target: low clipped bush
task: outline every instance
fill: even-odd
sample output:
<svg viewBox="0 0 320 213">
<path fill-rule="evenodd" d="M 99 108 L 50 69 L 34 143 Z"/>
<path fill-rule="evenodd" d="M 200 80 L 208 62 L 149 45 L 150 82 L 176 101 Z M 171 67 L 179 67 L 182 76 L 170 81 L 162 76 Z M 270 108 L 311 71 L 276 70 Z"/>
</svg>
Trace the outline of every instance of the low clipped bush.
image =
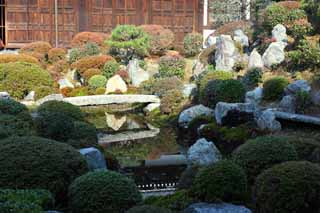
<svg viewBox="0 0 320 213">
<path fill-rule="evenodd" d="M 230 80 L 215 80 L 209 81 L 205 89 L 205 97 L 203 101 L 203 104 L 210 107 L 215 107 L 215 105 L 219 102 L 237 103 L 245 101 L 244 100 L 246 91 L 244 86 L 240 81 L 232 79 L 228 79 Z"/>
<path fill-rule="evenodd" d="M 86 43 L 82 50 L 81 51 L 82 57 L 90 56 L 99 55 L 101 51 L 100 52 L 100 47 L 95 43 L 90 42 Z"/>
<path fill-rule="evenodd" d="M 47 139 L 36 137 L 12 137 L 1 141 L 0 142 L 0 188 L 25 189 L 33 189 L 37 188 L 46 189 L 53 193 L 58 202 L 66 202 L 67 191 L 68 187 L 73 180 L 80 175 L 85 174 L 88 170 L 86 161 L 77 150 L 68 145 Z"/>
<path fill-rule="evenodd" d="M 301 7 L 301 2 L 297 1 L 281 1 L 276 3 L 278 4 L 276 5 L 279 5 L 289 10 L 298 9 Z"/>
<path fill-rule="evenodd" d="M 297 152 L 298 156 L 298 160 L 303 161 L 309 161 L 315 163 L 320 163 L 320 142 L 315 140 L 316 139 L 301 137 L 297 137 L 289 136 L 291 137 L 287 137 L 288 142 L 294 146 Z"/>
<path fill-rule="evenodd" d="M 0 61 L 1 65 L 2 63 L 19 62 L 24 62 L 36 64 L 40 64 L 39 63 L 38 59 L 29 55 L 23 54 L 1 54 L 0 57 Z"/>
<path fill-rule="evenodd" d="M 191 140 L 195 142 L 198 136 L 198 129 L 203 125 L 209 124 L 215 122 L 215 120 L 213 116 L 201 115 L 200 115 L 191 120 L 189 124 L 188 125 L 188 135 L 190 139 Z"/>
<path fill-rule="evenodd" d="M 81 32 L 77 34 L 76 34 L 72 40 L 71 42 L 71 46 L 74 47 L 82 47 L 86 45 L 88 43 L 95 43 L 102 47 L 103 46 L 105 46 L 105 40 L 107 40 L 110 36 L 107 34 L 95 32 Z"/>
<path fill-rule="evenodd" d="M 54 88 L 47 86 L 40 86 L 42 87 L 38 87 L 34 90 L 35 92 L 35 100 L 38 100 L 47 96 L 54 93 Z"/>
<path fill-rule="evenodd" d="M 254 139 L 250 140 L 236 149 L 233 153 L 233 157 L 234 161 L 244 169 L 247 175 L 249 182 L 253 182 L 255 179 L 262 171 L 282 162 L 297 160 L 298 156 L 296 151 L 293 145 L 289 143 L 286 139 L 282 137 L 270 136 L 264 136 Z"/>
<path fill-rule="evenodd" d="M 239 20 L 241 21 L 233 21 L 225 24 L 217 28 L 215 32 L 214 33 L 215 36 L 224 35 L 233 35 L 234 31 L 238 29 L 240 29 L 247 34 L 251 31 L 253 24 L 249 21 Z"/>
<path fill-rule="evenodd" d="M 62 60 L 66 59 L 67 50 L 63 48 L 53 48 L 49 50 L 48 54 L 48 58 L 49 62 L 54 63 L 60 60 Z"/>
<path fill-rule="evenodd" d="M 173 32 L 171 30 L 167 29 L 160 25 L 142 25 L 141 27 L 145 33 L 146 32 L 149 36 L 150 41 L 149 50 L 150 54 L 155 55 L 161 55 L 165 54 L 166 51 L 170 49 L 174 46 L 175 36 Z"/>
<path fill-rule="evenodd" d="M 102 70 L 102 75 L 106 77 L 108 79 L 112 77 L 119 69 L 120 65 L 115 61 L 110 61 L 106 62 Z"/>
<path fill-rule="evenodd" d="M 222 71 L 209 71 L 206 73 L 198 79 L 198 83 L 197 81 L 199 92 L 199 101 L 202 102 L 204 101 L 206 95 L 205 93 L 205 89 L 209 81 L 214 80 L 226 80 L 231 79 L 233 78 L 233 74 L 232 72 Z"/>
<path fill-rule="evenodd" d="M 30 212 L 34 213 L 38 212 L 41 213 L 45 210 L 47 210 L 53 207 L 54 205 L 54 199 L 52 195 L 49 191 L 45 190 L 19 190 L 7 189 L 3 189 L 1 190 L 0 191 L 0 211 L 3 212 L 20 212 L 18 213 L 27 212 L 25 213 Z M 37 211 L 37 209 L 41 210 L 42 211 Z"/>
<path fill-rule="evenodd" d="M 97 55 L 93 56 L 85 57 L 71 64 L 71 68 L 76 69 L 81 74 L 82 74 L 87 70 L 92 68 L 101 69 L 102 69 L 105 63 L 109 61 L 114 60 L 111 56 L 105 55 Z"/>
<path fill-rule="evenodd" d="M 309 107 L 312 105 L 312 98 L 309 92 L 308 92 L 301 90 L 297 92 L 295 96 L 296 100 L 296 110 L 299 114 L 300 113 L 304 114 L 308 108 Z"/>
<path fill-rule="evenodd" d="M 165 196 L 151 196 L 145 199 L 144 203 L 148 205 L 152 205 L 172 210 L 174 212 L 181 212 L 185 209 L 190 205 L 196 201 L 190 196 L 188 191 L 186 190 L 180 190 L 178 191 L 177 191 L 173 194 Z"/>
<path fill-rule="evenodd" d="M 272 101 L 280 99 L 284 93 L 284 89 L 288 86 L 289 82 L 285 77 L 277 76 L 279 77 L 274 77 L 267 80 L 263 83 L 263 99 Z"/>
<path fill-rule="evenodd" d="M 148 50 L 150 46 L 149 41 L 149 37 L 147 33 L 145 33 L 143 29 L 132 25 L 118 25 L 112 32 L 110 40 L 106 43 L 110 46 L 110 52 L 117 60 L 123 62 L 121 63 L 127 64 L 131 60 L 135 58 L 143 58 L 148 55 Z"/>
<path fill-rule="evenodd" d="M 275 166 L 265 171 L 258 176 L 255 186 L 254 194 L 256 211 L 259 212 L 270 213 L 279 212 L 283 213 L 300 212 L 316 213 L 320 211 L 320 200 L 319 196 L 320 190 L 320 168 L 318 164 L 313 164 L 309 162 L 300 162 L 294 161 L 292 162 L 286 162 Z"/>
<path fill-rule="evenodd" d="M 142 206 L 137 206 L 132 208 L 125 212 L 128 213 L 171 213 L 171 211 L 167 209 L 155 206 L 149 205 L 140 205 Z"/>
<path fill-rule="evenodd" d="M 175 112 L 177 113 L 178 110 L 181 104 L 184 99 L 182 92 L 179 90 L 170 90 L 162 96 L 161 101 L 160 109 L 161 113 L 166 114 L 171 114 Z"/>
<path fill-rule="evenodd" d="M 83 121 L 84 119 L 84 115 L 79 107 L 69 103 L 62 101 L 47 101 L 39 106 L 37 110 L 40 114 L 47 112 L 53 112 L 62 113 L 74 119 L 75 120 Z"/>
<path fill-rule="evenodd" d="M 106 92 L 106 88 L 104 87 L 99 87 L 101 88 L 97 88 L 94 92 L 95 95 L 104 95 Z"/>
<path fill-rule="evenodd" d="M 52 79 L 49 73 L 38 66 L 34 64 L 28 63 L 18 62 L 14 62 L 16 63 L 0 64 L 0 91 L 6 91 L 13 97 L 19 99 L 23 99 L 29 92 L 34 91 L 38 88 L 43 86 L 52 87 L 53 83 Z"/>
<path fill-rule="evenodd" d="M 93 76 L 96 75 L 102 75 L 102 71 L 100 69 L 92 68 L 87 70 L 82 74 L 82 76 L 86 82 Z"/>
<path fill-rule="evenodd" d="M 79 121 L 75 121 L 77 122 L 74 122 L 74 126 L 73 133 L 72 131 L 70 138 L 72 138 L 68 140 L 68 144 L 72 145 L 73 147 L 77 149 L 93 147 L 98 147 L 98 144 L 97 131 L 94 125 L 89 123 Z"/>
<path fill-rule="evenodd" d="M 48 54 L 49 50 L 53 48 L 52 47 L 50 43 L 43 41 L 36 41 L 38 42 L 33 42 L 25 45 L 25 46 L 21 48 L 19 52 L 22 53 L 27 53 L 34 52 L 42 54 Z"/>
<path fill-rule="evenodd" d="M 176 76 L 180 78 L 183 78 L 185 74 L 185 71 L 186 63 L 183 57 L 182 57 L 178 55 L 174 56 L 163 56 L 160 58 L 159 65 L 159 73 L 161 77 L 171 77 Z"/>
<path fill-rule="evenodd" d="M 123 175 L 122 174 L 110 171 L 98 171 L 88 173 L 78 178 L 70 185 L 69 190 L 69 197 L 71 210 L 78 213 L 87 212 L 103 213 L 108 212 L 123 212 L 138 204 L 142 201 L 142 197 L 135 184 L 134 181 Z"/>
<path fill-rule="evenodd" d="M 188 33 L 184 38 L 183 44 L 184 46 L 184 53 L 185 55 L 190 57 L 191 56 L 195 56 L 200 53 L 203 45 L 203 38 L 202 34 L 198 33 Z"/>
<path fill-rule="evenodd" d="M 206 202 L 234 202 L 241 201 L 246 193 L 247 187 L 247 182 L 246 175 L 243 169 L 239 166 L 231 161 L 223 160 L 212 165 L 208 167 L 201 169 L 196 176 L 194 183 L 191 189 L 193 194 L 196 198 Z"/>
<path fill-rule="evenodd" d="M 3 114 L 0 113 L 0 140 L 14 135 L 17 136 L 23 136 L 32 135 L 36 132 L 34 132 L 34 128 L 33 121 L 31 115 L 27 112 L 23 112 L 17 115 Z"/>
<path fill-rule="evenodd" d="M 91 93 L 88 87 L 77 87 L 68 92 L 66 96 L 68 97 L 72 97 L 87 96 L 91 94 Z"/>
<path fill-rule="evenodd" d="M 262 83 L 262 77 L 263 73 L 261 68 L 253 68 L 249 70 L 248 70 L 242 79 L 242 82 L 245 86 L 247 90 L 251 90 L 255 88 L 260 84 L 258 83 Z"/>
<path fill-rule="evenodd" d="M 28 108 L 25 105 L 18 102 L 12 99 L 0 99 L 0 112 L 4 114 L 17 115 L 20 113 L 24 112 L 28 112 Z"/>
<path fill-rule="evenodd" d="M 182 90 L 183 86 L 183 82 L 177 77 L 176 76 L 172 77 L 160 78 L 155 79 L 151 79 L 142 83 L 140 86 L 140 92 L 143 94 L 147 94 L 156 95 L 160 97 L 163 97 L 168 91 L 173 90 Z"/>
<path fill-rule="evenodd" d="M 107 78 L 105 76 L 101 75 L 95 75 L 93 76 L 89 79 L 88 84 L 90 88 L 95 89 L 103 87 L 105 87 L 107 83 Z"/>
<path fill-rule="evenodd" d="M 200 168 L 199 167 L 199 166 L 194 165 L 186 168 L 181 175 L 177 186 L 179 190 L 184 189 L 188 190 L 193 186 L 195 178 Z"/>
<path fill-rule="evenodd" d="M 45 111 L 35 118 L 35 124 L 36 130 L 38 135 L 43 137 L 48 138 L 59 141 L 66 141 L 71 138 L 72 133 L 74 130 L 74 119 L 70 117 L 66 114 L 59 112 L 55 112 Z"/>
</svg>

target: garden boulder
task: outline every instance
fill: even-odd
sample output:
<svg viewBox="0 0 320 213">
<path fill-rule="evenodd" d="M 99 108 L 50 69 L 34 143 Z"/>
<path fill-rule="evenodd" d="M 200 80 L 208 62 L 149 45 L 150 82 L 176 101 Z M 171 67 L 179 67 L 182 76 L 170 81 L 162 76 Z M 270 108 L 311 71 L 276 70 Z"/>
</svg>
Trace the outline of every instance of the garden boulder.
<svg viewBox="0 0 320 213">
<path fill-rule="evenodd" d="M 10 98 L 10 94 L 7 92 L 0 92 L 0 99 L 9 99 Z"/>
<path fill-rule="evenodd" d="M 221 124 L 223 123 L 223 121 L 230 111 L 236 111 L 244 113 L 253 114 L 255 114 L 254 113 L 256 109 L 255 105 L 250 103 L 230 103 L 220 102 L 216 105 L 215 112 L 216 123 Z"/>
<path fill-rule="evenodd" d="M 243 206 L 226 203 L 217 203 L 213 204 L 207 203 L 197 203 L 190 205 L 188 208 L 183 211 L 183 213 L 251 213 L 251 210 Z"/>
<path fill-rule="evenodd" d="M 312 95 L 312 100 L 315 105 L 320 106 L 320 91 L 316 92 L 316 93 Z"/>
<path fill-rule="evenodd" d="M 263 68 L 264 64 L 263 63 L 262 57 L 256 49 L 254 49 L 251 53 L 249 57 L 249 62 L 248 67 L 249 69 L 256 68 Z"/>
<path fill-rule="evenodd" d="M 188 160 L 192 165 L 207 166 L 219 161 L 223 158 L 220 152 L 214 144 L 213 142 L 209 142 L 205 139 L 203 138 L 198 140 L 195 144 L 190 147 L 187 153 L 187 158 Z"/>
<path fill-rule="evenodd" d="M 106 94 L 113 93 L 126 93 L 128 89 L 126 84 L 124 80 L 118 75 L 115 75 L 107 81 L 106 90 Z"/>
<path fill-rule="evenodd" d="M 260 103 L 262 99 L 263 95 L 263 89 L 260 87 L 258 87 L 251 91 L 248 91 L 245 96 L 245 102 L 251 104 L 258 106 Z"/>
<path fill-rule="evenodd" d="M 285 59 L 285 51 L 284 51 L 286 44 L 283 42 L 275 42 L 271 43 L 263 55 L 262 60 L 263 58 L 264 66 L 271 68 L 273 67 L 271 66 L 278 65 L 284 61 Z"/>
<path fill-rule="evenodd" d="M 297 80 L 290 84 L 285 88 L 285 93 L 288 95 L 296 95 L 299 91 L 303 91 L 309 93 L 311 92 L 311 87 L 307 81 L 305 80 Z"/>
<path fill-rule="evenodd" d="M 64 78 L 65 79 L 61 79 L 58 81 L 59 87 L 59 89 L 68 88 L 74 88 L 74 86 L 68 79 Z"/>
<path fill-rule="evenodd" d="M 295 113 L 296 109 L 296 98 L 294 96 L 290 95 L 287 95 L 283 97 L 279 104 L 279 109 L 282 111 L 291 113 Z"/>
<path fill-rule="evenodd" d="M 277 42 L 283 42 L 287 43 L 288 41 L 288 37 L 286 33 L 286 27 L 281 24 L 278 24 L 273 28 L 272 33 L 272 38 Z"/>
<path fill-rule="evenodd" d="M 97 148 L 92 147 L 88 148 L 80 149 L 79 151 L 85 158 L 87 162 L 89 170 L 91 171 L 100 170 L 102 169 L 103 170 L 107 169 L 106 163 L 103 155 Z"/>
<path fill-rule="evenodd" d="M 214 117 L 214 110 L 211 109 L 202 105 L 197 105 L 192 107 L 191 107 L 181 112 L 179 116 L 178 123 L 180 127 L 187 128 L 190 122 L 195 118 L 199 116 L 204 115 Z"/>
<path fill-rule="evenodd" d="M 193 83 L 189 84 L 185 84 L 183 87 L 182 93 L 185 98 L 195 97 L 194 96 L 196 95 L 197 89 L 197 85 Z"/>
<path fill-rule="evenodd" d="M 141 68 L 139 64 L 139 60 L 135 59 L 129 62 L 128 69 L 130 79 L 133 86 L 138 87 L 139 87 L 142 82 L 149 80 L 150 76 L 150 74 L 146 71 Z"/>
<path fill-rule="evenodd" d="M 280 122 L 276 120 L 276 117 L 274 113 L 270 110 L 265 110 L 256 117 L 256 121 L 259 128 L 261 130 L 273 132 L 279 131 L 281 130 L 281 126 Z"/>
<path fill-rule="evenodd" d="M 239 60 L 240 56 L 239 52 L 235 45 L 235 44 L 230 35 L 222 35 L 217 38 L 216 50 L 215 57 L 216 66 L 216 70 L 231 71 L 235 63 Z"/>
<path fill-rule="evenodd" d="M 245 35 L 245 33 L 240 29 L 238 29 L 234 31 L 234 41 L 239 43 L 243 46 L 241 47 L 249 47 L 249 39 L 247 35 Z"/>
</svg>

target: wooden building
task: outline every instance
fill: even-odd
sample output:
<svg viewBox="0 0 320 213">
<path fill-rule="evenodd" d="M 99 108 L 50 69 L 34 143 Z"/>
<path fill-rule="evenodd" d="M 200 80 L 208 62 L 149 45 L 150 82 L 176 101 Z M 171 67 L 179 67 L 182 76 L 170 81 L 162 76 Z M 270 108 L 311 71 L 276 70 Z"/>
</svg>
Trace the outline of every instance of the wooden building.
<svg viewBox="0 0 320 213">
<path fill-rule="evenodd" d="M 132 24 L 136 25 L 149 24 L 158 24 L 170 29 L 176 34 L 178 41 L 182 41 L 185 34 L 193 31 L 202 32 L 208 21 L 207 12 L 207 8 L 208 0 L 0 0 L 0 19 L 0 38 L 5 44 L 9 48 L 21 47 L 23 44 L 35 41 L 48 41 L 55 45 L 64 46 L 68 45 L 73 36 L 77 33 L 82 31 L 105 32 L 110 32 L 116 25 L 123 24 Z"/>
</svg>

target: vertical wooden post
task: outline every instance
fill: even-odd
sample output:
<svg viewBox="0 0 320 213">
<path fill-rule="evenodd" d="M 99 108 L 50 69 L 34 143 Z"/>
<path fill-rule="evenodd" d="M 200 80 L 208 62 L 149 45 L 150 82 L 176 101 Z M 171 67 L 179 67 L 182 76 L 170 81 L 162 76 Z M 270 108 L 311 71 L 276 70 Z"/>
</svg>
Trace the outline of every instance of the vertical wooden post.
<svg viewBox="0 0 320 213">
<path fill-rule="evenodd" d="M 58 47 L 59 42 L 58 35 L 58 0 L 55 0 L 55 47 Z"/>
</svg>

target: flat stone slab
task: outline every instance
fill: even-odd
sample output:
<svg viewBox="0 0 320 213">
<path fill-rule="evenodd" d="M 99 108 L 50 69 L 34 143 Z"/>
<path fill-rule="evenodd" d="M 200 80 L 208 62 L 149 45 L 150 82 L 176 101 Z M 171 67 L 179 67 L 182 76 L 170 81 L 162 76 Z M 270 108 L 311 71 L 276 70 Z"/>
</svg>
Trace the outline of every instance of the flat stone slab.
<svg viewBox="0 0 320 213">
<path fill-rule="evenodd" d="M 92 96 L 71 97 L 60 99 L 58 100 L 63 101 L 64 101 L 72 104 L 78 106 L 95 106 L 99 105 L 118 104 L 123 104 L 144 103 L 160 103 L 160 99 L 158 96 L 150 95 L 94 95 Z M 38 105 L 46 101 L 39 101 L 41 102 L 37 102 L 37 106 Z"/>
<path fill-rule="evenodd" d="M 274 114 L 276 118 L 280 119 L 285 120 L 302 123 L 311 124 L 320 126 L 320 119 L 319 117 L 309 116 L 300 114 L 286 113 L 288 112 L 273 111 Z"/>
</svg>

